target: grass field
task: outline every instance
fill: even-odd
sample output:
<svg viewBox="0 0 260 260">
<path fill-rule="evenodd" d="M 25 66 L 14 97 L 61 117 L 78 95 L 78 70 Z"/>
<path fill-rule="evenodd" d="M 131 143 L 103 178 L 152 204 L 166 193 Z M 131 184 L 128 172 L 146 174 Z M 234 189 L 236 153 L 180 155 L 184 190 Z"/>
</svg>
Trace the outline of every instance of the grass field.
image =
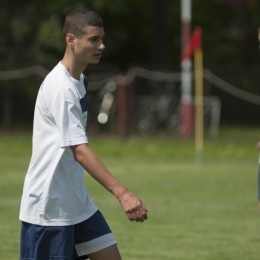
<svg viewBox="0 0 260 260">
<path fill-rule="evenodd" d="M 197 163 L 194 154 L 194 141 L 186 141 L 175 138 L 164 137 L 152 138 L 131 138 L 123 143 L 115 138 L 96 137 L 90 138 L 90 145 L 116 177 L 141 198 L 149 210 L 149 220 L 144 223 L 134 223 L 127 220 L 116 199 L 96 183 L 86 174 L 86 184 L 93 201 L 97 204 L 107 219 L 119 243 L 120 251 L 124 260 L 150 259 L 197 260 L 260 260 L 260 216 L 257 206 L 257 187 L 258 153 L 255 146 L 260 136 L 260 129 L 227 129 L 221 129 L 219 137 L 213 140 L 206 139 L 202 164 Z M 0 134 L 0 236 L 1 260 L 14 260 L 19 258 L 19 240 L 20 224 L 18 217 L 20 200 L 23 182 L 30 158 L 31 152 L 31 135 L 8 135 Z"/>
</svg>

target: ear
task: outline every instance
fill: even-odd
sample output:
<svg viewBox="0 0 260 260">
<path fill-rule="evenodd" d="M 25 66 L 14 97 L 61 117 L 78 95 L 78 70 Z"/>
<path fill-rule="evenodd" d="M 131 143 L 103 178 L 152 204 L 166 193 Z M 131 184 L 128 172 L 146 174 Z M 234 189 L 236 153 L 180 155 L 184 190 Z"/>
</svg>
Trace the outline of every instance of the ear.
<svg viewBox="0 0 260 260">
<path fill-rule="evenodd" d="M 75 43 L 75 36 L 73 34 L 67 33 L 66 38 L 66 44 L 70 47 L 74 47 Z"/>
</svg>

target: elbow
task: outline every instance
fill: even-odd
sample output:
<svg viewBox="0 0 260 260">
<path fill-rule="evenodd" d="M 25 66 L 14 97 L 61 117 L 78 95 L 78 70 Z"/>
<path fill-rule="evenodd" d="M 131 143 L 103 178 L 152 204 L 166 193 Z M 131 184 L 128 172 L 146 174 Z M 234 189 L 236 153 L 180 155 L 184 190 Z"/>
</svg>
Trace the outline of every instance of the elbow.
<svg viewBox="0 0 260 260">
<path fill-rule="evenodd" d="M 73 156 L 75 160 L 76 161 L 81 164 L 82 164 L 83 158 L 84 158 L 84 154 L 80 146 L 82 145 L 77 145 L 75 146 L 71 146 L 71 151 L 72 149 Z"/>
</svg>

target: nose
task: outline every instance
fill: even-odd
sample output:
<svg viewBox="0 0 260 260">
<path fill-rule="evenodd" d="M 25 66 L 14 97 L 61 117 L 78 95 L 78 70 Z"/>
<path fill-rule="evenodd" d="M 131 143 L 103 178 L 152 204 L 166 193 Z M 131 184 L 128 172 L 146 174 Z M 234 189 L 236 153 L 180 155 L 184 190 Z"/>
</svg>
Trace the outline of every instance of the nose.
<svg viewBox="0 0 260 260">
<path fill-rule="evenodd" d="M 104 50 L 105 48 L 105 46 L 103 42 L 102 41 L 99 47 L 100 50 Z"/>
</svg>

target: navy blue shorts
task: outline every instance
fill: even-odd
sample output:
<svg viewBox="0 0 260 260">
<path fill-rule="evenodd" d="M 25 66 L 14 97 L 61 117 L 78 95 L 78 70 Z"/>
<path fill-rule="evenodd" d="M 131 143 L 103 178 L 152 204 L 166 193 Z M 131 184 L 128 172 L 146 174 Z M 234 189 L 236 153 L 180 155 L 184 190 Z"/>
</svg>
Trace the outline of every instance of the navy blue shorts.
<svg viewBox="0 0 260 260">
<path fill-rule="evenodd" d="M 87 255 L 96 252 L 113 245 L 117 244 L 109 227 L 100 211 L 98 211 L 88 219 L 75 225 L 65 226 L 41 226 L 28 223 L 22 222 L 21 232 L 20 255 L 20 260 L 73 260 L 88 259 Z"/>
</svg>

